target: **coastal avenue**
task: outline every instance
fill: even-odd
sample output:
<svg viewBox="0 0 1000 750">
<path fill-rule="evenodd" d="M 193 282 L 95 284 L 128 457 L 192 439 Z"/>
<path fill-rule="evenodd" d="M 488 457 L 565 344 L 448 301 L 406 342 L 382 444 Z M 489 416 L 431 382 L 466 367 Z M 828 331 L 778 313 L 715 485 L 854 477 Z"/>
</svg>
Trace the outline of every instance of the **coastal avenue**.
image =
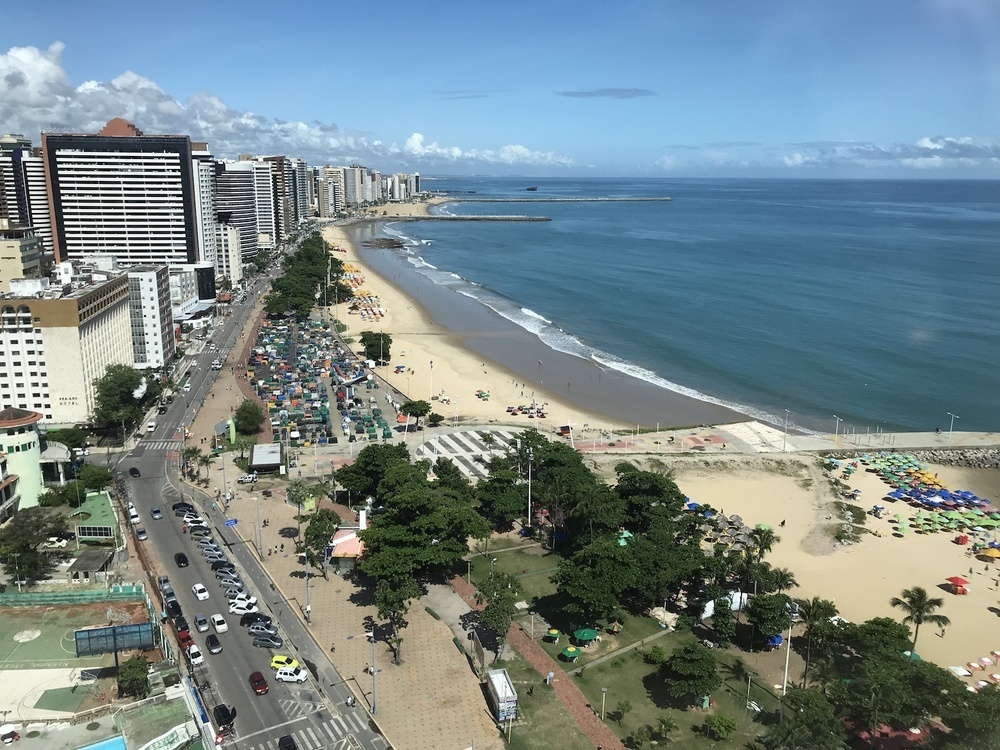
<svg viewBox="0 0 1000 750">
<path fill-rule="evenodd" d="M 209 366 L 212 359 L 223 356 L 237 341 L 254 303 L 252 292 L 244 305 L 234 306 L 233 315 L 217 328 L 213 337 L 219 352 L 204 351 L 191 357 L 191 392 L 178 395 L 166 414 L 158 416 L 156 432 L 140 440 L 137 446 L 119 459 L 115 468 L 127 478 L 129 498 L 136 506 L 150 538 L 142 543 L 147 558 L 155 562 L 156 570 L 150 570 L 150 581 L 167 574 L 188 622 L 192 624 L 192 637 L 205 656 L 205 664 L 193 673 L 210 716 L 215 704 L 222 702 L 237 708 L 235 731 L 224 745 L 245 750 L 274 750 L 281 735 L 292 735 L 301 750 L 361 748 L 384 749 L 388 744 L 371 728 L 363 707 L 347 708 L 348 689 L 324 652 L 315 644 L 296 615 L 258 563 L 253 549 L 240 539 L 233 528 L 227 527 L 221 506 L 213 512 L 211 498 L 178 482 L 178 469 L 184 429 L 209 392 L 216 375 Z M 228 614 L 228 604 L 212 570 L 192 538 L 182 532 L 180 523 L 170 506 L 183 499 L 198 505 L 227 557 L 235 564 L 247 586 L 279 627 L 285 646 L 277 650 L 255 648 L 238 615 Z M 279 653 L 290 655 L 309 671 L 310 677 L 303 685 L 276 682 L 268 665 L 272 656 Z M 224 651 L 209 655 L 204 639 L 214 631 L 194 633 L 193 622 L 198 612 L 209 618 L 219 613 L 227 620 L 228 630 L 218 636 Z M 248 679 L 254 671 L 262 671 L 270 686 L 267 695 L 255 696 Z M 197 601 L 191 587 L 202 582 L 209 591 L 209 600 Z M 183 551 L 191 561 L 188 567 L 178 568 L 173 557 Z M 152 506 L 159 506 L 164 516 L 156 521 L 151 516 Z M 128 477 L 129 468 L 139 468 L 141 477 Z M 263 281 L 254 288 L 262 292 Z"/>
</svg>

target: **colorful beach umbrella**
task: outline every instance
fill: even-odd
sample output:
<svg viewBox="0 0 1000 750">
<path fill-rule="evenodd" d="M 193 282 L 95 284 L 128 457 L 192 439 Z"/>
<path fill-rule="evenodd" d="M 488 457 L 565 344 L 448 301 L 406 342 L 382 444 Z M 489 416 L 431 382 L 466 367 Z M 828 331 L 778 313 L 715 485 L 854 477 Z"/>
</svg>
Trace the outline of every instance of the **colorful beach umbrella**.
<svg viewBox="0 0 1000 750">
<path fill-rule="evenodd" d="M 572 661 L 579 657 L 580 651 L 577 647 L 573 646 L 568 646 L 561 651 L 559 655 L 566 659 Z"/>
<path fill-rule="evenodd" d="M 562 636 L 561 631 L 555 628 L 552 628 L 547 631 L 546 636 L 548 638 L 555 642 Z"/>
<path fill-rule="evenodd" d="M 581 642 L 587 642 L 595 640 L 597 638 L 598 634 L 597 630 L 590 628 L 583 628 L 574 632 L 574 638 Z"/>
</svg>

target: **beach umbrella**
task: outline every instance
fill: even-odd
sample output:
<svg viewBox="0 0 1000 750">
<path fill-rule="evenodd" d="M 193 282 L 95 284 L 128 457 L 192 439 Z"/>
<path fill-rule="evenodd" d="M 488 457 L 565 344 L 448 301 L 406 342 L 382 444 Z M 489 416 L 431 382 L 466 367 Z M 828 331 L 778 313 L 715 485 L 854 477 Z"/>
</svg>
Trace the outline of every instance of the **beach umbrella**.
<svg viewBox="0 0 1000 750">
<path fill-rule="evenodd" d="M 956 586 L 963 586 L 968 585 L 969 582 L 961 576 L 953 576 L 944 580 Z"/>
<path fill-rule="evenodd" d="M 904 659 L 915 661 L 921 661 L 922 659 L 918 653 L 908 650 L 901 653 Z"/>
<path fill-rule="evenodd" d="M 730 517 L 730 522 L 734 525 L 742 525 L 743 521 L 742 517 L 738 515 L 734 515 Z"/>
<path fill-rule="evenodd" d="M 758 524 L 756 527 L 757 530 L 765 531 L 769 531 L 771 530 L 771 526 L 767 524 Z"/>
<path fill-rule="evenodd" d="M 994 559 L 1000 558 L 1000 549 L 994 547 L 990 547 L 979 554 L 983 555 L 982 556 Z"/>
<path fill-rule="evenodd" d="M 573 661 L 580 656 L 580 651 L 577 647 L 573 646 L 568 646 L 560 652 L 560 656 L 564 658 L 569 661 Z M 982 669 L 981 665 L 979 668 Z"/>
<path fill-rule="evenodd" d="M 555 628 L 550 628 L 546 633 L 546 637 L 554 642 L 558 642 L 558 641 L 561 636 L 561 631 Z"/>
<path fill-rule="evenodd" d="M 574 632 L 574 637 L 577 641 L 584 642 L 594 641 L 597 638 L 598 634 L 597 630 L 590 628 L 582 628 Z"/>
</svg>

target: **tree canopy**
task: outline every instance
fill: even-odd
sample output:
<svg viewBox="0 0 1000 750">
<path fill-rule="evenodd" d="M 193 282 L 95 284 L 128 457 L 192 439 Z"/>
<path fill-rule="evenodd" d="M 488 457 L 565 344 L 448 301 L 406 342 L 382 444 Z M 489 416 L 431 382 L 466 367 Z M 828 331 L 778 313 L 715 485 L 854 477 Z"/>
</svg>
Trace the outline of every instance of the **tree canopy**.
<svg viewBox="0 0 1000 750">
<path fill-rule="evenodd" d="M 675 651 L 660 668 L 659 675 L 663 682 L 665 692 L 676 701 L 689 704 L 704 696 L 709 695 L 722 684 L 722 679 L 718 672 L 716 659 L 711 650 L 698 643 L 688 643 Z"/>
<path fill-rule="evenodd" d="M 325 301 L 329 304 L 350 299 L 353 295 L 352 288 L 345 282 L 343 262 L 331 254 L 329 248 L 319 232 L 312 232 L 298 242 L 298 248 L 284 260 L 282 275 L 272 281 L 270 293 L 265 297 L 265 311 L 271 316 L 288 315 L 304 319 L 308 316 L 316 304 Z"/>
<path fill-rule="evenodd" d="M 360 338 L 360 342 L 364 350 L 364 359 L 375 361 L 379 365 L 385 365 L 391 358 L 391 350 L 392 338 L 388 333 L 366 330 L 361 333 Z"/>
<path fill-rule="evenodd" d="M 103 376 L 94 380 L 95 392 L 95 403 L 94 420 L 102 425 L 117 426 L 124 423 L 126 427 L 134 427 L 142 418 L 147 408 L 159 398 L 162 387 L 155 378 L 145 379 L 141 373 L 128 365 L 117 364 L 108 366 Z"/>
<path fill-rule="evenodd" d="M 236 430 L 243 435 L 253 435 L 259 432 L 262 424 L 264 423 L 267 417 L 261 405 L 256 399 L 246 398 L 240 404 L 235 411 L 233 417 L 235 424 Z"/>
</svg>

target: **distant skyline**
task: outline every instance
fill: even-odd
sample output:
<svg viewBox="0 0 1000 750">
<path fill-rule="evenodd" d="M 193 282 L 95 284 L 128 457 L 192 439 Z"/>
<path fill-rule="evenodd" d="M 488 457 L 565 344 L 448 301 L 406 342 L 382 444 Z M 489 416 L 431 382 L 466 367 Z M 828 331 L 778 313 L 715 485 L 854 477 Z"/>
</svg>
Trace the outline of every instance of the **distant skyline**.
<svg viewBox="0 0 1000 750">
<path fill-rule="evenodd" d="M 359 162 L 385 172 L 545 176 L 1000 178 L 1000 2 L 993 0 L 845 0 L 837 3 L 727 0 L 705 3 L 643 0 L 425 4 L 383 0 L 350 11 L 342 4 L 218 0 L 129 7 L 58 0 L 26 9 L 19 21 L 0 27 L 0 131 L 21 133 L 38 145 L 41 131 L 95 132 L 112 117 L 122 116 L 147 133 L 181 133 L 207 142 L 217 156 L 281 153 L 304 158 L 311 164 Z"/>
</svg>

